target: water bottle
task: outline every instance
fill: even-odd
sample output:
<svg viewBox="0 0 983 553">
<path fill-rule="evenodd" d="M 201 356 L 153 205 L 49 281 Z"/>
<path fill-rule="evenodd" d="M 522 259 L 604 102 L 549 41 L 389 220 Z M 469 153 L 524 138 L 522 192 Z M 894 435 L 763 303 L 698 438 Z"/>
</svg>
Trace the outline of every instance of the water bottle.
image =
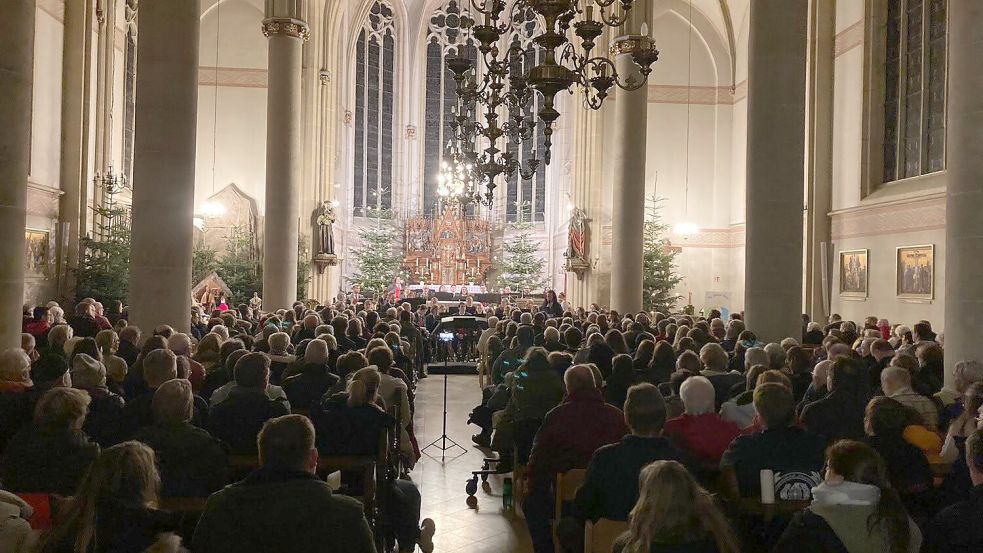
<svg viewBox="0 0 983 553">
<path fill-rule="evenodd" d="M 513 505 L 513 482 L 511 477 L 505 477 L 503 485 L 503 509 L 512 509 Z"/>
</svg>

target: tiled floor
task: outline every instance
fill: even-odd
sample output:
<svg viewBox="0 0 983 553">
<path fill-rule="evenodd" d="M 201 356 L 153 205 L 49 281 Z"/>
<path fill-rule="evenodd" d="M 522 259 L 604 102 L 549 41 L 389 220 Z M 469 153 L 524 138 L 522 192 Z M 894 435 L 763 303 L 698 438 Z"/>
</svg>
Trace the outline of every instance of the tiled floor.
<svg viewBox="0 0 983 553">
<path fill-rule="evenodd" d="M 453 375 L 448 377 L 447 435 L 466 449 L 466 453 L 456 448 L 447 451 L 442 463 L 440 449 L 430 447 L 410 475 L 420 488 L 422 499 L 422 516 L 432 518 L 436 522 L 435 551 L 442 553 L 463 552 L 474 553 L 527 553 L 533 551 L 524 522 L 519 516 L 513 517 L 502 509 L 502 477 L 489 478 L 491 489 L 488 494 L 479 487 L 477 494 L 478 504 L 476 510 L 467 507 L 465 485 L 473 470 L 480 469 L 485 454 L 471 443 L 470 437 L 478 428 L 467 424 L 467 416 L 471 409 L 480 402 L 481 396 L 476 376 Z M 433 375 L 418 383 L 415 401 L 415 429 L 421 448 L 440 436 L 442 429 L 444 377 Z"/>
</svg>

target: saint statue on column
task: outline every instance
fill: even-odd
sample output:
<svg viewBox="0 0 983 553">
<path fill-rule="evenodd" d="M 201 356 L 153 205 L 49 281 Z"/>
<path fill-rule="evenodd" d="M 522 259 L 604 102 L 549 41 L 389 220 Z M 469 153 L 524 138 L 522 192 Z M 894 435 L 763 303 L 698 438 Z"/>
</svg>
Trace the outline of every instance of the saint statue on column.
<svg viewBox="0 0 983 553">
<path fill-rule="evenodd" d="M 568 238 L 568 246 L 566 257 L 571 260 L 587 260 L 588 256 L 587 248 L 588 246 L 588 223 L 590 220 L 583 209 L 576 207 L 571 212 L 569 223 Z"/>
<path fill-rule="evenodd" d="M 317 247 L 316 254 L 334 256 L 334 252 L 333 225 L 336 219 L 336 215 L 333 207 L 331 203 L 327 201 L 323 201 L 315 210 L 313 216 L 317 239 Z"/>
</svg>

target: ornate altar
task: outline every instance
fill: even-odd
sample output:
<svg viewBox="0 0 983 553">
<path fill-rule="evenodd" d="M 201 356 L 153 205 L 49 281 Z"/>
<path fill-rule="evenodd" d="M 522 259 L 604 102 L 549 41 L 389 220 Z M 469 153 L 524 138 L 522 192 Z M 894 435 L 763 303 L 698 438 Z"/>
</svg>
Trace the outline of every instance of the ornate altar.
<svg viewBox="0 0 983 553">
<path fill-rule="evenodd" d="M 407 220 L 404 239 L 404 269 L 409 276 L 409 283 L 421 282 L 438 285 L 484 284 L 491 261 L 491 228 L 486 220 L 465 214 L 456 206 L 448 206 L 438 218 L 418 217 Z"/>
</svg>

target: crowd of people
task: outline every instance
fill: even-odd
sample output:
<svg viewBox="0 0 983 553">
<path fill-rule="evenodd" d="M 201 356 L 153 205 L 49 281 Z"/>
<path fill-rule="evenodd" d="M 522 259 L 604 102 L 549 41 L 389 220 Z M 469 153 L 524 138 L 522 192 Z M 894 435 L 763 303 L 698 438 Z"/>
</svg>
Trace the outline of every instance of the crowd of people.
<svg viewBox="0 0 983 553">
<path fill-rule="evenodd" d="M 702 316 L 568 309 L 559 315 L 542 311 L 494 313 L 478 346 L 491 381 L 468 421 L 481 428 L 472 441 L 499 452 L 501 472 L 525 467 L 526 487 L 523 510 L 536 553 L 583 551 L 585 524 L 603 519 L 630 522 L 630 529 L 617 546 L 627 553 L 669 552 L 722 553 L 745 551 L 890 552 L 983 551 L 983 532 L 965 521 L 983 516 L 983 431 L 977 429 L 983 403 L 983 364 L 960 360 L 949 380 L 943 376 L 943 340 L 925 320 L 910 327 L 871 317 L 857 324 L 834 315 L 824 325 L 804 317 L 801 332 L 775 343 L 763 343 L 736 313 L 724 320 L 716 310 Z M 586 479 L 560 520 L 555 520 L 555 476 L 573 469 L 586 469 Z M 793 516 L 760 517 L 746 508 L 741 498 L 762 498 L 762 494 L 809 507 Z"/>
<path fill-rule="evenodd" d="M 983 551 L 983 531 L 971 522 L 983 516 L 983 432 L 977 428 L 983 402 L 983 364 L 962 360 L 948 379 L 943 375 L 943 340 L 925 320 L 908 327 L 872 317 L 857 324 L 832 315 L 826 325 L 804 319 L 801 333 L 776 343 L 762 343 L 737 314 L 673 315 L 576 308 L 549 291 L 542 305 L 482 305 L 468 298 L 449 309 L 434 300 L 420 305 L 342 296 L 330 304 L 264 313 L 247 303 L 209 313 L 194 310 L 188 334 L 163 325 L 145 332 L 127 323 L 124 307 L 83 299 L 66 315 L 57 303 L 25 309 L 22 348 L 0 352 L 0 515 L 0 551 L 50 552 L 227 551 L 377 551 L 362 504 L 327 485 L 317 470 L 319 456 L 378 454 L 379 436 L 391 431 L 397 441 L 397 475 L 386 480 L 384 515 L 392 541 L 400 551 L 433 551 L 434 522 L 421 517 L 421 493 L 406 473 L 420 457 L 413 426 L 415 387 L 436 344 L 431 334 L 447 311 L 487 317 L 488 327 L 477 340 L 481 369 L 491 378 L 469 420 L 480 428 L 473 442 L 499 453 L 498 471 L 525 475 L 522 509 L 536 553 L 582 551 L 586 523 L 605 519 L 629 522 L 615 549 L 628 553 L 732 553 L 742 551 L 890 552 Z M 575 468 L 586 469 L 585 481 L 558 521 L 554 515 L 555 476 Z M 742 510 L 742 499 L 773 495 L 780 501 L 808 504 L 794 515 L 763 518 Z M 168 498 L 209 497 L 193 528 L 159 506 Z M 356 474 L 342 474 L 341 491 L 357 497 L 367 484 Z M 236 476 L 229 459 L 256 455 L 258 469 Z"/>
</svg>

